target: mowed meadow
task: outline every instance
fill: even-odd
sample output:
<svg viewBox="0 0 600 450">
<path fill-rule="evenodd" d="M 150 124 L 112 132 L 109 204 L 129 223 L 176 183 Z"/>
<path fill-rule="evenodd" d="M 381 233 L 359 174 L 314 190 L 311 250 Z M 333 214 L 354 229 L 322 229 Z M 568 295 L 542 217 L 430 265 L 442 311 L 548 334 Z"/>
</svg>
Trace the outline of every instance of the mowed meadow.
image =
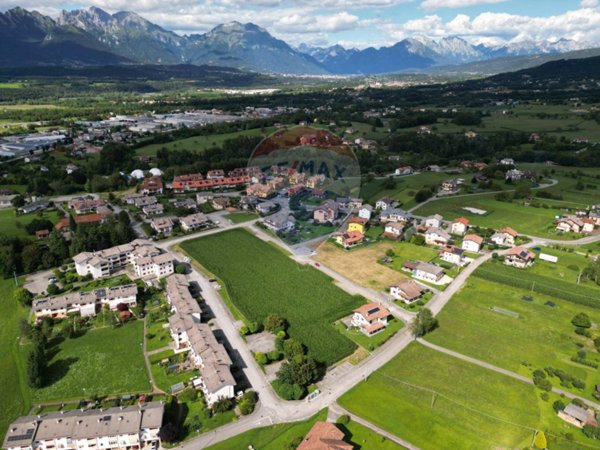
<svg viewBox="0 0 600 450">
<path fill-rule="evenodd" d="M 361 297 L 352 296 L 335 286 L 330 278 L 311 267 L 298 264 L 272 245 L 264 242 L 245 230 L 232 230 L 182 243 L 181 247 L 207 270 L 219 278 L 225 286 L 231 301 L 244 318 L 251 322 L 262 322 L 269 314 L 277 313 L 289 322 L 289 334 L 303 343 L 314 358 L 322 363 L 330 365 L 350 354 L 357 348 L 355 344 L 335 330 L 333 323 L 338 319 L 351 313 L 353 309 L 365 302 Z"/>
</svg>

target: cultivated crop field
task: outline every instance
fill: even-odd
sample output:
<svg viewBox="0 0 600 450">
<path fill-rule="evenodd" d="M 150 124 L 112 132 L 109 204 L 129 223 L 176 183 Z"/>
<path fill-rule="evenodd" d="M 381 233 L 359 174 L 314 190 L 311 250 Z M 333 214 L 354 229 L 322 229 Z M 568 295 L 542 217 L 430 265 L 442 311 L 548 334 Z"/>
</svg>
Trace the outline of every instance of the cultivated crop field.
<svg viewBox="0 0 600 450">
<path fill-rule="evenodd" d="M 496 229 L 506 227 L 512 227 L 520 233 L 544 237 L 557 237 L 554 225 L 554 216 L 563 214 L 557 209 L 537 208 L 516 203 L 496 201 L 493 195 L 478 195 L 453 198 L 449 197 L 430 202 L 417 209 L 414 213 L 421 216 L 427 216 L 440 213 L 445 219 L 450 220 L 460 217 L 464 217 L 470 220 L 471 224 Z M 479 215 L 468 212 L 462 207 L 471 207 L 487 211 L 487 215 Z M 568 239 L 569 235 L 565 234 L 561 238 Z"/>
<path fill-rule="evenodd" d="M 45 379 L 46 386 L 33 392 L 33 398 L 38 402 L 49 401 L 72 400 L 95 395 L 104 395 L 146 392 L 151 388 L 146 370 L 142 351 L 143 325 L 142 321 L 136 321 L 117 328 L 105 328 L 89 331 L 82 336 L 57 343 L 53 348 L 51 343 L 46 353 L 52 356 L 48 363 L 48 374 Z"/>
<path fill-rule="evenodd" d="M 334 329 L 334 321 L 348 314 L 355 308 L 364 303 L 363 298 L 351 296 L 335 286 L 329 278 L 312 267 L 300 265 L 289 258 L 277 248 L 262 241 L 245 230 L 236 229 L 186 242 L 180 245 L 184 250 L 210 272 L 219 277 L 225 285 L 232 302 L 248 321 L 260 322 L 271 313 L 279 314 L 290 323 L 289 334 L 303 342 L 315 359 L 329 365 L 352 353 L 357 346 Z"/>
<path fill-rule="evenodd" d="M 338 400 L 341 406 L 392 433 L 409 441 L 423 450 L 445 448 L 470 449 L 524 448 L 530 446 L 534 430 L 547 430 L 548 446 L 553 449 L 570 449 L 585 448 L 583 444 L 592 445 L 595 441 L 586 439 L 575 427 L 567 425 L 554 414 L 551 403 L 559 397 L 551 393 L 549 402 L 542 401 L 534 386 L 454 358 L 414 343 L 408 347 L 392 360 Z M 572 433 L 574 441 L 567 441 L 565 433 Z"/>
<path fill-rule="evenodd" d="M 596 384 L 600 382 L 598 370 L 570 361 L 580 349 L 585 351 L 587 361 L 599 363 L 600 356 L 595 349 L 592 340 L 576 334 L 571 319 L 577 314 L 584 312 L 596 323 L 600 323 L 600 310 L 587 307 L 537 293 L 472 277 L 465 286 L 448 304 L 439 315 L 440 327 L 425 338 L 436 344 L 526 376 L 531 377 L 534 370 L 553 366 L 587 382 L 585 390 L 569 389 L 576 393 L 591 398 Z M 495 307 L 518 314 L 518 319 L 491 309 Z M 558 378 L 553 378 L 554 385 L 560 385 Z M 547 306 L 546 302 L 553 302 L 555 307 Z"/>
</svg>

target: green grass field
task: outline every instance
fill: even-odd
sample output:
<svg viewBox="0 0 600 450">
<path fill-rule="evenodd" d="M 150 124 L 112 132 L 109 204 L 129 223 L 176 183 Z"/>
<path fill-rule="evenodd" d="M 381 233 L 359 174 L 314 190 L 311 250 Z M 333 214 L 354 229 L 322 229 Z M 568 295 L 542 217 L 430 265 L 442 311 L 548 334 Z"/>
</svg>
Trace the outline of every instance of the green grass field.
<svg viewBox="0 0 600 450">
<path fill-rule="evenodd" d="M 260 216 L 258 214 L 252 213 L 241 212 L 237 213 L 233 213 L 224 215 L 224 219 L 225 218 L 229 220 L 235 224 L 251 221 L 259 218 Z"/>
<path fill-rule="evenodd" d="M 141 156 L 155 156 L 158 150 L 164 147 L 171 151 L 181 150 L 198 151 L 202 151 L 215 146 L 222 146 L 225 140 L 232 139 L 242 136 L 266 136 L 275 131 L 274 127 L 263 129 L 258 128 L 254 129 L 222 134 L 203 136 L 196 136 L 165 143 L 147 145 L 136 150 L 136 153 Z"/>
<path fill-rule="evenodd" d="M 592 399 L 595 384 L 600 383 L 600 373 L 596 370 L 571 361 L 580 349 L 577 344 L 582 344 L 589 361 L 600 363 L 600 356 L 595 350 L 591 340 L 575 334 L 571 319 L 580 312 L 586 312 L 595 323 L 600 323 L 600 311 L 536 293 L 472 277 L 465 286 L 448 304 L 439 315 L 440 327 L 426 338 L 433 343 L 532 378 L 533 370 L 550 366 L 562 369 L 568 373 L 587 382 L 585 391 L 570 388 L 574 392 Z M 493 306 L 519 314 L 518 319 L 493 310 Z M 545 306 L 546 301 L 555 302 L 555 307 Z M 533 297 L 533 301 L 524 301 L 525 296 Z M 559 385 L 560 381 L 555 377 L 554 384 Z"/>
<path fill-rule="evenodd" d="M 365 202 L 374 205 L 376 201 L 385 196 L 389 196 L 402 202 L 402 209 L 410 208 L 416 205 L 414 198 L 414 194 L 421 189 L 428 187 L 434 188 L 443 180 L 449 177 L 446 173 L 425 172 L 420 174 L 393 178 L 396 184 L 395 188 L 389 189 L 385 187 L 386 179 L 375 179 L 369 182 L 365 181 L 361 188 L 361 196 Z"/>
<path fill-rule="evenodd" d="M 27 318 L 28 311 L 13 300 L 14 281 L 10 279 L 0 280 L 0 302 L 1 306 L 0 321 L 0 346 L 4 349 L 0 353 L 0 392 L 0 440 L 4 439 L 5 433 L 10 423 L 19 416 L 27 413 L 31 405 L 31 394 L 24 380 L 25 368 L 21 355 L 23 351 L 18 342 L 19 333 L 18 326 L 21 319 Z"/>
<path fill-rule="evenodd" d="M 247 320 L 261 322 L 268 314 L 277 313 L 289 322 L 289 334 L 304 343 L 314 358 L 329 365 L 352 353 L 357 346 L 334 329 L 334 321 L 348 314 L 364 302 L 363 298 L 350 296 L 335 286 L 329 278 L 312 267 L 300 265 L 289 258 L 277 248 L 262 241 L 245 230 L 237 229 L 185 242 L 181 246 L 189 255 L 222 280 L 233 303 Z"/>
<path fill-rule="evenodd" d="M 48 374 L 45 380 L 48 385 L 32 393 L 36 402 L 57 401 L 90 397 L 95 394 L 102 395 L 146 392 L 151 389 L 144 362 L 141 343 L 143 338 L 143 323 L 139 320 L 117 328 L 106 328 L 89 331 L 82 336 L 72 339 L 67 339 L 48 349 L 48 353 L 52 356 L 48 364 Z"/>
<path fill-rule="evenodd" d="M 1 234 L 11 237 L 24 237 L 29 236 L 25 228 L 27 224 L 40 217 L 36 213 L 26 215 L 16 216 L 14 209 L 10 208 L 5 209 L 0 209 L 0 234 Z M 57 211 L 44 212 L 41 218 L 47 219 L 54 223 L 59 222 L 59 217 Z"/>
<path fill-rule="evenodd" d="M 0 89 L 22 89 L 24 86 L 24 84 L 20 82 L 0 82 Z"/>
<path fill-rule="evenodd" d="M 511 227 L 521 234 L 526 234 L 544 237 L 557 237 L 554 225 L 554 217 L 562 213 L 556 209 L 537 208 L 514 203 L 496 201 L 493 195 L 481 195 L 451 198 L 445 198 L 427 203 L 415 211 L 415 215 L 426 216 L 434 214 L 441 214 L 445 219 L 450 220 L 460 217 L 468 218 L 471 224 L 496 229 L 506 227 Z M 471 213 L 463 209 L 465 207 L 471 207 L 484 210 L 488 213 L 482 216 Z M 565 234 L 561 237 L 566 240 L 569 236 Z"/>
<path fill-rule="evenodd" d="M 250 445 L 256 450 L 276 450 L 289 449 L 292 442 L 298 439 L 303 438 L 317 421 L 325 421 L 327 417 L 327 410 L 323 410 L 309 419 L 301 422 L 283 424 L 254 429 L 207 448 L 207 450 L 218 450 L 247 449 Z M 400 450 L 402 447 L 355 422 L 351 421 L 347 426 L 337 425 L 345 434 L 345 441 L 354 444 L 356 450 Z"/>
<path fill-rule="evenodd" d="M 545 430 L 551 449 L 567 449 L 584 448 L 579 442 L 594 446 L 594 441 L 586 439 L 578 429 L 563 422 L 554 415 L 551 404 L 558 396 L 551 395 L 548 403 L 539 399 L 539 391 L 533 386 L 443 354 L 415 343 L 411 345 L 381 369 L 373 373 L 366 382 L 362 382 L 338 400 L 343 407 L 388 431 L 409 441 L 423 450 L 444 448 L 461 449 L 479 449 L 524 448 L 530 445 L 534 430 Z M 570 443 L 563 436 L 567 433 L 573 433 L 575 441 Z"/>
</svg>

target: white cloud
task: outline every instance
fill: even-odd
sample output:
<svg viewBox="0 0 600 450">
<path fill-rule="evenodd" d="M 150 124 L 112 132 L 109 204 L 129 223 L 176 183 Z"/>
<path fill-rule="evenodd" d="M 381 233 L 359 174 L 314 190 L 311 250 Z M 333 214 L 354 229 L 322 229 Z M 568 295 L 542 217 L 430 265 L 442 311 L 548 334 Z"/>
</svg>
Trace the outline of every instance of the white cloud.
<svg viewBox="0 0 600 450">
<path fill-rule="evenodd" d="M 508 0 L 424 0 L 421 5 L 421 8 L 431 10 L 443 8 L 459 8 L 470 7 L 485 4 L 492 4 L 505 2 Z"/>
<path fill-rule="evenodd" d="M 580 4 L 582 8 L 594 8 L 598 6 L 599 5 L 599 1 L 597 0 L 581 0 Z"/>
</svg>

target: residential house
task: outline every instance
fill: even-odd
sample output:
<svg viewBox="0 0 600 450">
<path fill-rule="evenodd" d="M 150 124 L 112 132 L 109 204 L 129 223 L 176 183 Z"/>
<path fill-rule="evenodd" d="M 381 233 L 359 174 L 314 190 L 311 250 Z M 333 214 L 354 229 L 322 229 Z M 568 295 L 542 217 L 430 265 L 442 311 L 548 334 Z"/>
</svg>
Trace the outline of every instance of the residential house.
<svg viewBox="0 0 600 450">
<path fill-rule="evenodd" d="M 337 197 L 336 200 L 337 205 L 340 210 L 347 211 L 351 209 L 350 202 L 351 204 L 351 202 L 350 198 L 346 197 Z"/>
<path fill-rule="evenodd" d="M 216 170 L 208 170 L 206 178 L 209 180 L 217 179 L 221 179 L 225 177 L 225 174 L 223 170 L 219 169 L 214 169 Z"/>
<path fill-rule="evenodd" d="M 417 262 L 415 267 L 413 271 L 413 276 L 418 279 L 429 282 L 434 283 L 439 283 L 444 276 L 444 270 L 442 267 L 429 263 L 421 262 Z"/>
<path fill-rule="evenodd" d="M 194 199 L 190 198 L 186 198 L 182 199 L 173 199 L 173 206 L 176 208 L 183 209 L 192 210 L 198 207 L 198 205 Z"/>
<path fill-rule="evenodd" d="M 469 139 L 473 139 L 477 137 L 478 135 L 475 131 L 471 130 L 469 130 L 464 133 L 465 137 Z"/>
<path fill-rule="evenodd" d="M 78 291 L 59 296 L 35 299 L 32 304 L 32 310 L 37 320 L 43 317 L 60 318 L 64 318 L 68 314 L 75 313 L 84 317 L 96 315 L 97 310 L 103 305 L 108 305 L 110 310 L 116 310 L 118 305 L 124 304 L 130 307 L 136 305 L 138 289 L 135 284 L 129 284 L 120 286 L 97 289 L 93 291 L 83 292 Z"/>
<path fill-rule="evenodd" d="M 18 196 L 15 194 L 7 194 L 5 195 L 0 195 L 0 208 L 12 207 L 12 200 Z"/>
<path fill-rule="evenodd" d="M 376 209 L 383 211 L 387 210 L 388 208 L 392 208 L 399 204 L 398 203 L 397 201 L 387 196 L 380 199 L 376 202 Z"/>
<path fill-rule="evenodd" d="M 268 217 L 263 220 L 263 224 L 269 229 L 276 232 L 283 231 L 291 231 L 295 229 L 295 220 L 294 216 L 285 212 L 281 212 Z"/>
<path fill-rule="evenodd" d="M 519 234 L 515 230 L 509 227 L 505 228 L 501 229 L 496 232 L 491 236 L 490 240 L 495 244 L 501 246 L 515 246 L 515 240 Z"/>
<path fill-rule="evenodd" d="M 382 304 L 372 302 L 364 305 L 354 310 L 354 313 L 351 320 L 351 324 L 355 327 L 359 328 L 366 336 L 371 336 L 385 329 L 387 325 L 390 313 Z"/>
<path fill-rule="evenodd" d="M 353 450 L 355 446 L 344 441 L 345 435 L 335 424 L 329 422 L 317 421 L 313 426 L 304 439 L 297 448 L 297 450 Z"/>
<path fill-rule="evenodd" d="M 276 209 L 277 209 L 278 205 L 272 201 L 266 200 L 255 204 L 254 209 L 260 214 L 268 214 Z"/>
<path fill-rule="evenodd" d="M 522 171 L 518 169 L 509 169 L 505 174 L 505 180 L 512 182 L 516 182 L 521 180 L 524 176 L 526 174 Z"/>
<path fill-rule="evenodd" d="M 304 184 L 305 183 L 307 178 L 306 173 L 302 172 L 293 171 L 293 172 L 289 174 L 288 179 L 289 183 L 292 185 Z"/>
<path fill-rule="evenodd" d="M 401 166 L 396 169 L 394 173 L 396 176 L 400 176 L 409 175 L 413 174 L 414 172 L 413 168 L 410 166 Z"/>
<path fill-rule="evenodd" d="M 273 186 L 266 184 L 262 184 L 259 183 L 251 185 L 246 188 L 246 195 L 251 196 L 262 198 L 269 198 L 275 194 L 276 190 Z"/>
<path fill-rule="evenodd" d="M 136 200 L 140 198 L 144 197 L 144 195 L 140 193 L 130 193 L 132 194 L 127 194 L 122 197 L 121 200 L 128 205 L 135 205 Z"/>
<path fill-rule="evenodd" d="M 373 209 L 372 205 L 366 204 L 360 208 L 358 212 L 358 216 L 367 220 L 370 220 L 372 215 Z"/>
<path fill-rule="evenodd" d="M 164 213 L 164 206 L 159 203 L 155 203 L 157 204 L 147 205 L 142 208 L 142 211 L 145 216 L 160 215 Z"/>
<path fill-rule="evenodd" d="M 389 222 L 385 224 L 384 232 L 384 236 L 388 238 L 395 239 L 399 239 L 402 235 L 404 228 L 404 223 L 400 222 Z"/>
<path fill-rule="evenodd" d="M 175 225 L 175 221 L 173 217 L 158 217 L 160 218 L 155 218 L 151 220 L 150 225 L 152 229 L 156 231 L 156 233 L 165 236 L 172 234 Z"/>
<path fill-rule="evenodd" d="M 404 210 L 397 208 L 388 208 L 388 209 L 380 213 L 379 219 L 381 223 L 394 222 L 400 222 L 405 224 L 413 221 L 414 217 L 408 212 Z"/>
<path fill-rule="evenodd" d="M 469 252 L 478 253 L 481 249 L 484 239 L 477 235 L 473 234 L 469 234 L 464 237 L 462 244 L 462 249 Z"/>
<path fill-rule="evenodd" d="M 432 227 L 426 230 L 425 235 L 425 240 L 426 244 L 431 245 L 445 245 L 449 243 L 451 239 L 450 234 L 439 228 Z"/>
<path fill-rule="evenodd" d="M 424 226 L 427 228 L 441 228 L 443 224 L 443 218 L 440 214 L 436 214 L 425 218 L 424 222 Z"/>
<path fill-rule="evenodd" d="M 567 422 L 579 428 L 583 428 L 586 424 L 596 428 L 598 424 L 595 417 L 595 413 L 593 409 L 576 405 L 573 403 L 569 403 L 564 409 L 558 412 L 558 417 Z"/>
<path fill-rule="evenodd" d="M 97 214 L 90 214 L 78 215 L 72 217 L 76 225 L 95 224 L 102 223 L 104 219 L 103 215 Z M 70 217 L 64 217 L 55 224 L 55 228 L 63 233 L 73 231 L 70 228 Z"/>
<path fill-rule="evenodd" d="M 505 255 L 504 263 L 507 265 L 519 268 L 526 268 L 531 266 L 534 262 L 536 254 L 523 247 L 514 247 L 509 250 Z"/>
<path fill-rule="evenodd" d="M 7 450 L 48 450 L 52 449 L 71 450 L 96 449 L 109 450 L 138 449 L 155 449 L 160 448 L 159 432 L 163 424 L 164 406 L 163 402 L 146 402 L 131 406 L 113 407 L 105 409 L 75 409 L 66 411 L 44 412 L 36 415 L 20 417 L 10 424 L 3 443 L 3 448 Z"/>
<path fill-rule="evenodd" d="M 163 184 L 162 179 L 158 176 L 151 176 L 144 179 L 140 187 L 139 192 L 145 195 L 163 194 Z"/>
<path fill-rule="evenodd" d="M 79 170 L 79 168 L 77 165 L 70 163 L 65 166 L 65 172 L 69 175 Z"/>
<path fill-rule="evenodd" d="M 214 198 L 214 194 L 205 192 L 201 192 L 196 194 L 196 202 L 200 205 L 208 203 Z"/>
<path fill-rule="evenodd" d="M 353 247 L 363 242 L 364 238 L 364 234 L 359 231 L 346 231 L 336 236 L 336 242 L 341 245 L 346 249 Z"/>
<path fill-rule="evenodd" d="M 252 178 L 248 176 L 234 177 L 223 177 L 215 176 L 209 179 L 204 179 L 201 174 L 190 174 L 188 175 L 182 175 L 175 177 L 172 183 L 172 188 L 175 193 L 181 193 L 207 189 L 224 188 L 231 188 L 240 187 L 249 184 L 252 180 Z M 217 176 L 217 173 L 212 174 Z"/>
<path fill-rule="evenodd" d="M 141 209 L 146 206 L 151 205 L 158 203 L 157 197 L 153 196 L 143 196 L 142 194 L 142 196 L 135 198 L 133 201 L 134 206 Z"/>
<path fill-rule="evenodd" d="M 515 163 L 514 159 L 510 158 L 504 158 L 500 160 L 500 164 L 503 165 L 507 165 L 514 166 L 515 164 Z"/>
<path fill-rule="evenodd" d="M 90 195 L 85 197 L 78 197 L 71 199 L 68 203 L 68 207 L 75 212 L 75 214 L 81 215 L 84 214 L 89 214 L 97 211 L 97 209 L 101 207 L 106 206 L 106 202 L 101 199 L 96 199 Z"/>
<path fill-rule="evenodd" d="M 463 217 L 453 220 L 453 221 L 450 226 L 450 233 L 456 235 L 464 235 L 467 231 L 469 227 L 469 220 Z"/>
<path fill-rule="evenodd" d="M 224 196 L 220 196 L 218 197 L 214 197 L 210 202 L 211 206 L 216 210 L 222 210 L 230 207 L 231 206 L 231 202 L 229 197 Z"/>
<path fill-rule="evenodd" d="M 587 218 L 580 218 L 574 215 L 566 215 L 557 220 L 556 231 L 579 233 L 588 233 L 594 231 L 595 221 Z"/>
<path fill-rule="evenodd" d="M 337 219 L 339 210 L 338 205 L 335 201 L 329 200 L 323 203 L 313 211 L 313 220 L 317 223 L 324 224 L 322 223 L 333 222 Z"/>
<path fill-rule="evenodd" d="M 418 300 L 422 296 L 425 291 L 423 287 L 413 280 L 405 280 L 398 284 L 390 287 L 390 292 L 391 296 L 395 298 L 403 301 L 409 304 L 414 302 Z"/>
<path fill-rule="evenodd" d="M 325 183 L 326 178 L 324 174 L 319 174 L 309 177 L 306 181 L 306 187 L 312 189 L 317 188 L 321 186 Z"/>
<path fill-rule="evenodd" d="M 447 245 L 442 248 L 439 255 L 440 259 L 447 262 L 460 266 L 464 265 L 465 261 L 464 250 L 460 248 L 451 245 Z"/>
<path fill-rule="evenodd" d="M 366 230 L 366 226 L 368 222 L 368 220 L 360 217 L 354 216 L 352 216 L 347 223 L 347 231 L 351 232 L 356 231 L 360 232 L 360 233 L 364 234 Z"/>
<path fill-rule="evenodd" d="M 359 210 L 363 205 L 363 199 L 359 198 L 350 198 L 348 205 L 348 208 L 352 210 Z"/>
<path fill-rule="evenodd" d="M 444 180 L 441 184 L 441 191 L 447 193 L 453 193 L 458 191 L 458 189 L 459 185 L 457 181 L 453 179 L 448 179 L 450 180 Z"/>
<path fill-rule="evenodd" d="M 210 222 L 208 218 L 205 214 L 201 213 L 196 213 L 181 218 L 179 219 L 180 223 L 182 229 L 187 232 L 194 231 L 198 229 L 207 227 Z"/>
<path fill-rule="evenodd" d="M 41 211 L 47 209 L 50 205 L 48 201 L 42 200 L 38 200 L 40 201 L 35 201 L 30 203 L 26 203 L 26 204 L 18 208 L 18 211 L 23 214 L 29 214 L 34 212 Z"/>
</svg>

